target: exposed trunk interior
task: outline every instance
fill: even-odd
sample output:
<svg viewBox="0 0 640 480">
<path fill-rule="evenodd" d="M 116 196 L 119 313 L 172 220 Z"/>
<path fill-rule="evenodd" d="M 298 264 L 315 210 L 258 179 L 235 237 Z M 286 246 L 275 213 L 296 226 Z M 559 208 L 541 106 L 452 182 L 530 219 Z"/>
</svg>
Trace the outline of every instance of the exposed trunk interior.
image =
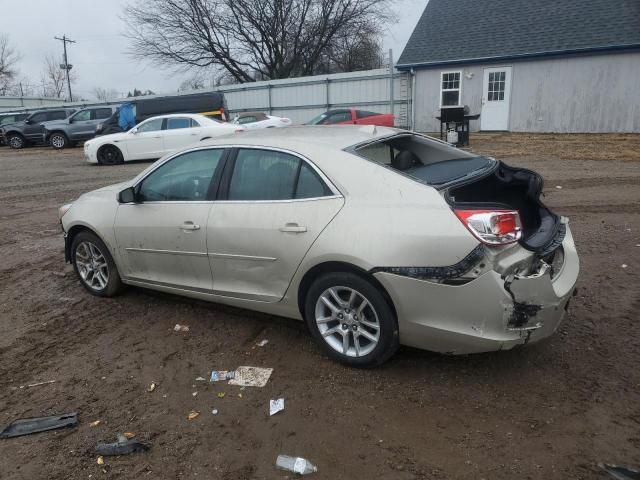
<svg viewBox="0 0 640 480">
<path fill-rule="evenodd" d="M 530 170 L 515 168 L 500 162 L 498 166 L 493 172 L 478 179 L 466 182 L 457 186 L 450 187 L 446 193 L 447 201 L 457 208 L 482 209 L 496 207 L 513 209 L 519 212 L 522 224 L 522 236 L 519 243 L 529 250 L 545 255 L 556 248 L 564 239 L 565 228 L 559 217 L 542 204 L 540 197 L 543 186 L 543 181 L 540 175 Z"/>
</svg>

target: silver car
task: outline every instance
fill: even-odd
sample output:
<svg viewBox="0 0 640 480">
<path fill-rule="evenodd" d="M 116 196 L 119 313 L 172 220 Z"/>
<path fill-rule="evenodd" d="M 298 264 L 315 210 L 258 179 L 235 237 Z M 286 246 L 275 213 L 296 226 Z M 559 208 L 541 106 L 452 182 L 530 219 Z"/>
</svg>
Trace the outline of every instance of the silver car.
<svg viewBox="0 0 640 480">
<path fill-rule="evenodd" d="M 556 215 L 541 203 L 542 179 L 532 171 L 510 167 L 497 160 L 462 151 L 440 141 L 414 133 L 385 127 L 324 126 L 261 130 L 203 142 L 155 162 L 133 180 L 84 194 L 76 201 L 60 208 L 67 261 L 72 263 L 84 287 L 95 296 L 113 296 L 126 284 L 237 306 L 306 321 L 314 337 L 330 357 L 352 366 L 372 366 L 386 361 L 401 344 L 455 355 L 507 349 L 551 336 L 563 318 L 577 281 L 579 261 L 567 219 Z"/>
</svg>

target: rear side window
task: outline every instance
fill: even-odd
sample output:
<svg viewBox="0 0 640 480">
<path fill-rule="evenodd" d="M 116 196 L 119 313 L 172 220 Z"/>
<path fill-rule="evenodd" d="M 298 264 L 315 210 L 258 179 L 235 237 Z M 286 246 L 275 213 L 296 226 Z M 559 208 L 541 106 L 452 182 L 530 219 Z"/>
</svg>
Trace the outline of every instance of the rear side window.
<svg viewBox="0 0 640 480">
<path fill-rule="evenodd" d="M 53 111 L 47 113 L 47 119 L 50 120 L 62 120 L 66 118 L 67 118 L 67 112 L 65 111 Z"/>
<path fill-rule="evenodd" d="M 167 123 L 166 130 L 178 129 L 191 128 L 191 119 L 186 117 L 178 117 L 176 118 L 167 118 Z"/>
<path fill-rule="evenodd" d="M 245 124 L 252 123 L 257 121 L 257 118 L 254 116 L 246 116 L 238 118 L 238 122 L 240 124 Z"/>
<path fill-rule="evenodd" d="M 268 150 L 252 149 L 240 149 L 237 154 L 229 188 L 228 200 L 259 201 L 300 199 L 327 196 L 333 193 L 311 167 L 297 157 L 286 153 Z"/>
<path fill-rule="evenodd" d="M 216 169 L 222 157 L 224 149 L 207 149 L 188 152 L 178 156 L 161 166 L 144 179 L 138 193 L 140 200 L 144 202 L 156 201 L 206 201 L 208 190 Z"/>
<path fill-rule="evenodd" d="M 100 108 L 94 110 L 94 119 L 105 119 L 109 118 L 112 114 L 112 110 L 109 108 Z"/>
</svg>

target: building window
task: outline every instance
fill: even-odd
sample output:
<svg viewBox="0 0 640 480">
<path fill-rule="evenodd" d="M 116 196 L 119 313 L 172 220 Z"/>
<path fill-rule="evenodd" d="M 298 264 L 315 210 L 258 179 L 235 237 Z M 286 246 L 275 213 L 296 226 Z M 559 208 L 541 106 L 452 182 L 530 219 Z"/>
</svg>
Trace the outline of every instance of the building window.
<svg viewBox="0 0 640 480">
<path fill-rule="evenodd" d="M 456 106 L 460 106 L 461 94 L 461 83 L 462 71 L 456 71 L 454 72 L 441 72 L 441 96 L 440 105 L 441 107 Z"/>
<path fill-rule="evenodd" d="M 490 72 L 488 80 L 488 101 L 500 101 L 504 100 L 505 90 L 505 83 L 506 71 L 500 72 Z"/>
</svg>

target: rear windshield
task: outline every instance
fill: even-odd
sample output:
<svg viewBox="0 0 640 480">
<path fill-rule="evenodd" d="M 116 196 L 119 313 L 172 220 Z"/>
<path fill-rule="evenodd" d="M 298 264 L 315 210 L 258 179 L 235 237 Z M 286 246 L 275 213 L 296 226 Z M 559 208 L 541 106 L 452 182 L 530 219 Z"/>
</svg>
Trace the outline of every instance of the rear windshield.
<svg viewBox="0 0 640 480">
<path fill-rule="evenodd" d="M 468 177 L 477 175 L 492 169 L 497 162 L 490 158 L 476 155 L 428 137 L 412 134 L 400 134 L 354 148 L 355 153 L 369 160 L 383 165 L 401 174 L 409 177 L 419 182 L 436 187 L 442 187 Z"/>
</svg>

